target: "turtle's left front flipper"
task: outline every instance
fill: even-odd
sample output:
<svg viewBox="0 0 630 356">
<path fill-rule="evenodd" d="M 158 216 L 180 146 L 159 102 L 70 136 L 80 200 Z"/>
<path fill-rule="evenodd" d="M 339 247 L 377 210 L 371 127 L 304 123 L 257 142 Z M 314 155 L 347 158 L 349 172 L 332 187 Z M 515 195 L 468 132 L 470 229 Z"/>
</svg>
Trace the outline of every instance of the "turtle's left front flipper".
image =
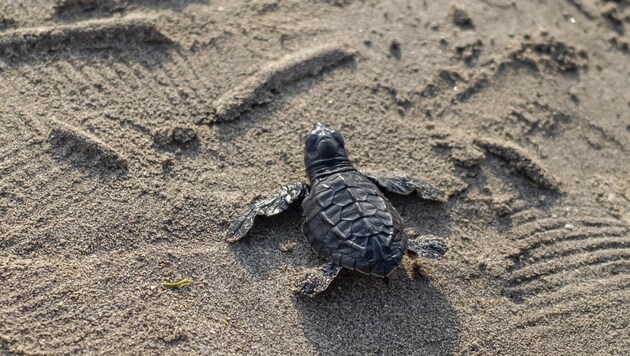
<svg viewBox="0 0 630 356">
<path fill-rule="evenodd" d="M 370 172 L 363 172 L 361 173 L 385 190 L 393 193 L 403 195 L 408 195 L 415 191 L 422 199 L 440 202 L 446 202 L 445 194 L 437 188 L 421 180 L 405 175 L 381 175 Z"/>
<path fill-rule="evenodd" d="M 227 231 L 226 238 L 228 242 L 235 242 L 244 237 L 253 225 L 255 217 L 259 215 L 272 216 L 284 211 L 288 209 L 291 204 L 304 198 L 308 194 L 309 186 L 300 182 L 296 182 L 283 187 L 271 195 L 255 202 L 245 209 L 234 222 Z"/>
</svg>

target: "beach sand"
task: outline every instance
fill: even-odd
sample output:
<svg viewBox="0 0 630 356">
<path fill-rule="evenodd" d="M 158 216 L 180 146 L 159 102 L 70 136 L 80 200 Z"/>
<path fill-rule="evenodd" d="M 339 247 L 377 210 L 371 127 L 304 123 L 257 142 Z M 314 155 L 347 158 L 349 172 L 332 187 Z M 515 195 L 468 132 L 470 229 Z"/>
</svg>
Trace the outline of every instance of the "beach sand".
<svg viewBox="0 0 630 356">
<path fill-rule="evenodd" d="M 583 0 L 551 1 L 456 1 L 300 0 L 207 1 L 117 0 L 5 1 L 0 7 L 0 354 L 122 354 L 477 355 L 622 355 L 630 351 L 630 5 L 625 1 Z M 225 230 L 245 205 L 289 182 L 304 181 L 303 138 L 319 121 L 343 133 L 351 159 L 360 170 L 409 173 L 441 188 L 449 197 L 444 204 L 388 195 L 409 228 L 446 238 L 451 250 L 439 261 L 405 259 L 386 284 L 379 279 L 344 270 L 326 293 L 312 299 L 294 296 L 293 287 L 307 269 L 321 264 L 301 235 L 298 207 L 272 218 L 259 219 L 247 238 L 232 246 L 224 241 Z M 193 280 L 180 289 L 163 288 L 161 281 Z"/>
</svg>

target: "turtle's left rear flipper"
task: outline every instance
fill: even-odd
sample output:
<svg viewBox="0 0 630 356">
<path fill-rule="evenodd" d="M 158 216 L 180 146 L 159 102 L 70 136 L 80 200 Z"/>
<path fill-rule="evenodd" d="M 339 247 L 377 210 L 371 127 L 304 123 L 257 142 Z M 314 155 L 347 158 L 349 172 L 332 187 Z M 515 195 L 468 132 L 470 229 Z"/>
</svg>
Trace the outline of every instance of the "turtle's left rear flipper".
<svg viewBox="0 0 630 356">
<path fill-rule="evenodd" d="M 329 262 L 319 267 L 314 268 L 305 275 L 303 280 L 299 282 L 295 291 L 298 294 L 306 295 L 310 297 L 313 297 L 326 290 L 342 268 L 342 267 Z"/>
<path fill-rule="evenodd" d="M 284 211 L 288 209 L 291 204 L 304 198 L 308 194 L 309 186 L 300 182 L 296 182 L 283 187 L 271 195 L 255 202 L 246 208 L 239 216 L 230 227 L 225 235 L 228 242 L 235 242 L 244 237 L 253 225 L 255 217 L 259 215 L 272 216 Z"/>
</svg>

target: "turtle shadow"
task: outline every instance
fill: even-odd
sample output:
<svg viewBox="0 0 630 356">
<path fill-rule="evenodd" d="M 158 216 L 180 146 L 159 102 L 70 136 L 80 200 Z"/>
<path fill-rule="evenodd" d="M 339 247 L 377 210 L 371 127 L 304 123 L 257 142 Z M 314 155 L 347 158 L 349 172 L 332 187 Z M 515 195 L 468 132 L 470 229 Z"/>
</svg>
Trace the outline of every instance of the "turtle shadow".
<svg viewBox="0 0 630 356">
<path fill-rule="evenodd" d="M 460 322 L 458 316 L 446 297 L 425 277 L 414 272 L 412 278 L 408 277 L 403 268 L 399 268 L 390 277 L 387 285 L 376 278 L 344 270 L 327 291 L 313 299 L 302 297 L 296 298 L 295 303 L 298 315 L 301 320 L 304 333 L 321 355 L 347 355 L 351 354 L 364 355 L 447 355 L 453 353 L 460 341 Z"/>
</svg>

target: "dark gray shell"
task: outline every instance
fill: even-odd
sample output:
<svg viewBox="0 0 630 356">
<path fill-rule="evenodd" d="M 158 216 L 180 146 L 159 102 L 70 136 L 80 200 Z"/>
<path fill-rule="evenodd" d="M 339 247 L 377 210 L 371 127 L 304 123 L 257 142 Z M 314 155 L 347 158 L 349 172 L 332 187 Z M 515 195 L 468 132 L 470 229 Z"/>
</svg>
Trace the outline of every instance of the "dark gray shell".
<svg viewBox="0 0 630 356">
<path fill-rule="evenodd" d="M 407 249 L 407 239 L 403 232 L 402 220 L 391 204 L 374 184 L 363 175 L 355 171 L 349 171 L 333 174 L 313 182 L 310 194 L 302 203 L 303 219 L 302 230 L 307 240 L 315 252 L 322 257 L 328 259 L 333 263 L 349 269 L 372 275 L 383 277 L 388 275 L 400 264 Z"/>
</svg>

